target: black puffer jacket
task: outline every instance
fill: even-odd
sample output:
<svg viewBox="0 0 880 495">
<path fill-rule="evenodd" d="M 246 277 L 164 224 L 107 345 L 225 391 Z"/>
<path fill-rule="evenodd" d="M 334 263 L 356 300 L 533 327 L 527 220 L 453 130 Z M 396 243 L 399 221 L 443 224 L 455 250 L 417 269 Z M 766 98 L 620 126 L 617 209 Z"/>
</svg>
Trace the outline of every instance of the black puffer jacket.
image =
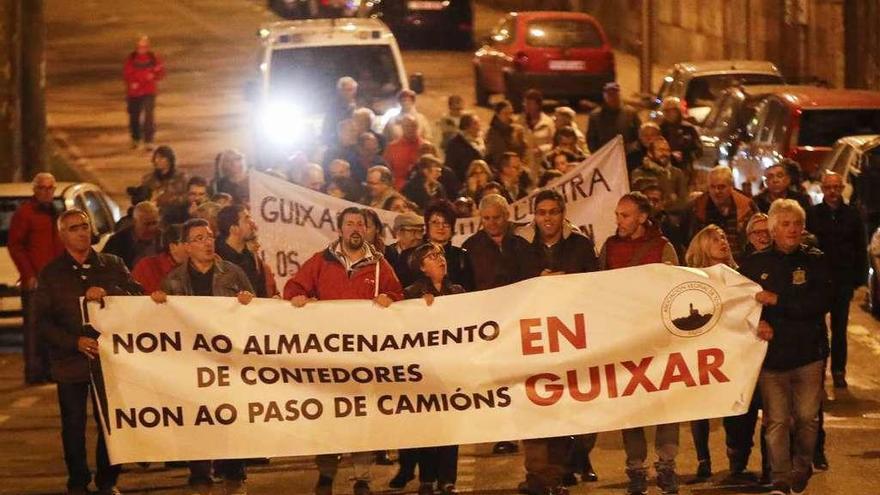
<svg viewBox="0 0 880 495">
<path fill-rule="evenodd" d="M 62 383 L 79 383 L 89 381 L 89 360 L 77 348 L 78 338 L 86 335 L 82 322 L 82 312 L 79 298 L 85 295 L 87 289 L 94 286 L 103 288 L 110 295 L 142 295 L 142 287 L 134 280 L 123 262 L 118 256 L 91 251 L 85 262 L 81 266 L 66 251 L 46 266 L 39 275 L 35 306 L 36 321 L 40 333 L 49 345 L 51 372 L 54 379 Z"/>
<path fill-rule="evenodd" d="M 763 289 L 778 294 L 777 305 L 763 307 L 761 319 L 767 321 L 774 330 L 763 366 L 767 369 L 781 371 L 793 369 L 826 358 L 828 351 L 827 333 L 824 315 L 829 311 L 830 291 L 830 274 L 824 254 L 817 249 L 802 245 L 793 252 L 786 254 L 774 248 L 752 254 L 745 259 L 740 267 L 740 272 L 753 281 L 761 285 Z"/>
</svg>

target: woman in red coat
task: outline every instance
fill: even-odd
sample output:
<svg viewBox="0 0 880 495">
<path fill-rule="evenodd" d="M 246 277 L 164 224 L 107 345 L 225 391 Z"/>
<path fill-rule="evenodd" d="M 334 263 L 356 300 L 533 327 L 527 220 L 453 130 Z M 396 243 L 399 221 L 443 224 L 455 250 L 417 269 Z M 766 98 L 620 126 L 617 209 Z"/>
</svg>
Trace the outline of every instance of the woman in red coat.
<svg viewBox="0 0 880 495">
<path fill-rule="evenodd" d="M 157 90 L 157 82 L 165 76 L 164 66 L 155 53 L 150 50 L 150 42 L 148 37 L 142 36 L 138 41 L 136 48 L 126 59 L 123 74 L 126 85 L 127 103 L 127 109 L 129 116 L 129 127 L 132 140 L 132 149 L 137 149 L 143 137 L 146 149 L 151 150 L 155 132 L 154 115 L 155 101 Z M 143 114 L 143 125 L 141 125 L 141 114 Z"/>
</svg>

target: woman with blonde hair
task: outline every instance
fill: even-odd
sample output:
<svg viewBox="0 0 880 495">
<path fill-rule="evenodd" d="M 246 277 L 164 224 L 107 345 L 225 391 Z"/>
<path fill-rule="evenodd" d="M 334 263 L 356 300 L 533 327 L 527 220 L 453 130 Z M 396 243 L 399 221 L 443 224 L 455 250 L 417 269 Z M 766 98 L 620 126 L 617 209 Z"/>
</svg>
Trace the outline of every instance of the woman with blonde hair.
<svg viewBox="0 0 880 495">
<path fill-rule="evenodd" d="M 726 436 L 727 451 L 730 467 L 730 478 L 732 482 L 753 481 L 754 476 L 746 471 L 753 443 L 754 429 L 760 404 L 760 395 L 756 389 L 748 411 L 744 415 L 723 418 L 723 423 Z M 685 256 L 687 267 L 704 268 L 720 264 L 737 269 L 727 237 L 722 229 L 714 224 L 710 224 L 698 232 L 691 241 Z M 691 421 L 691 429 L 698 460 L 697 478 L 706 479 L 712 475 L 710 454 L 708 445 L 710 428 L 708 419 Z"/>
<path fill-rule="evenodd" d="M 714 224 L 710 224 L 698 232 L 692 239 L 685 256 L 686 263 L 688 267 L 699 268 L 704 268 L 720 264 L 724 264 L 736 270 L 737 265 L 733 257 L 726 235 L 722 229 Z"/>
</svg>

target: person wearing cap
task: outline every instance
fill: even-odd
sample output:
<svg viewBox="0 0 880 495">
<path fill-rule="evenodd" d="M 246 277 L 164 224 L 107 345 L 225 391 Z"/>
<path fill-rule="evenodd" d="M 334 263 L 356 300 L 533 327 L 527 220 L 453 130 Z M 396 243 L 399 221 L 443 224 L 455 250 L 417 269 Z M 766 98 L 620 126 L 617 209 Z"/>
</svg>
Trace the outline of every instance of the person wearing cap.
<svg viewBox="0 0 880 495">
<path fill-rule="evenodd" d="M 416 174 L 407 183 L 402 192 L 407 198 L 416 204 L 419 208 L 424 209 L 432 202 L 443 199 L 448 199 L 447 192 L 440 180 L 443 165 L 441 160 L 432 154 L 424 154 L 419 159 L 416 165 Z"/>
<path fill-rule="evenodd" d="M 623 135 L 626 153 L 629 154 L 636 150 L 638 139 L 638 131 L 641 123 L 636 111 L 622 102 L 620 95 L 620 85 L 616 82 L 611 82 L 604 85 L 603 96 L 603 103 L 590 113 L 587 130 L 587 144 L 591 153 L 595 152 L 618 135 Z"/>
<path fill-rule="evenodd" d="M 127 110 L 129 117 L 129 129 L 132 141 L 131 146 L 133 150 L 141 145 L 142 138 L 147 151 L 152 149 L 155 132 L 155 124 L 154 113 L 157 90 L 157 82 L 163 78 L 165 74 L 164 66 L 158 56 L 151 50 L 149 37 L 141 36 L 137 42 L 135 50 L 128 55 L 124 65 L 123 74 L 126 85 L 126 92 Z"/>
<path fill-rule="evenodd" d="M 396 242 L 387 246 L 384 252 L 386 260 L 393 266 L 395 266 L 400 255 L 405 250 L 414 247 L 421 243 L 425 233 L 425 223 L 423 218 L 415 213 L 410 212 L 400 214 L 395 218 L 392 231 L 396 239 Z"/>
<path fill-rule="evenodd" d="M 577 148 L 581 150 L 584 154 L 588 154 L 585 136 L 578 127 L 576 121 L 576 113 L 571 107 L 565 106 L 555 108 L 553 117 L 556 129 L 567 127 L 574 129 L 577 140 Z"/>
<path fill-rule="evenodd" d="M 407 116 L 413 117 L 418 122 L 418 134 L 421 139 L 428 142 L 432 141 L 431 134 L 432 127 L 426 116 L 419 112 L 416 107 L 416 93 L 408 89 L 404 89 L 399 92 L 397 98 L 400 105 L 400 110 L 399 114 L 390 119 L 383 130 L 383 134 L 387 142 L 390 143 L 399 138 L 404 132 L 402 119 Z"/>
<path fill-rule="evenodd" d="M 684 171 L 688 178 L 692 181 L 693 169 L 693 161 L 701 156 L 702 148 L 699 133 L 695 127 L 683 119 L 682 102 L 678 97 L 671 97 L 664 100 L 661 106 L 663 117 L 660 127 L 661 133 L 668 143 L 672 152 L 672 164 Z"/>
</svg>

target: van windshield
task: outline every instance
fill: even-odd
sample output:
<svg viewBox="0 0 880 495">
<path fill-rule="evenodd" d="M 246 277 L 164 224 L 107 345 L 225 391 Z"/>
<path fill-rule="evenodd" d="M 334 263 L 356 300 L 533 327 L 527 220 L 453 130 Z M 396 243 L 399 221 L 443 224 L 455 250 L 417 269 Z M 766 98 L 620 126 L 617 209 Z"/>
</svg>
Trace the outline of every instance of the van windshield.
<svg viewBox="0 0 880 495">
<path fill-rule="evenodd" d="M 835 110 L 803 110 L 800 122 L 800 130 L 798 138 L 798 146 L 831 147 L 841 137 L 856 135 L 880 134 L 880 109 L 837 109 Z"/>
<path fill-rule="evenodd" d="M 387 45 L 345 45 L 333 46 L 303 47 L 273 50 L 271 60 L 270 93 L 274 97 L 289 98 L 308 113 L 321 113 L 334 96 L 338 79 L 345 76 L 353 77 L 358 83 L 358 100 L 369 107 L 376 101 L 394 96 L 401 88 L 397 67 L 391 48 Z"/>
</svg>

